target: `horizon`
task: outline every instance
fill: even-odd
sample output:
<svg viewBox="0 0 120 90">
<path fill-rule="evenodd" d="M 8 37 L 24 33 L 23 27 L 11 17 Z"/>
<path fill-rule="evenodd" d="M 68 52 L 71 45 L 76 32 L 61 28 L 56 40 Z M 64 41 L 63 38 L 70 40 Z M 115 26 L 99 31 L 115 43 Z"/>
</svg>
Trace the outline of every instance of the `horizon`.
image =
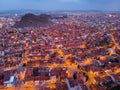
<svg viewBox="0 0 120 90">
<path fill-rule="evenodd" d="M 23 9 L 17 10 L 18 9 L 14 10 L 8 10 L 0 11 L 0 14 L 19 14 L 23 15 L 29 13 L 37 14 L 48 13 L 93 13 L 91 12 L 96 13 L 120 13 L 120 11 L 112 11 L 98 10 L 39 10 L 27 9 Z"/>
</svg>

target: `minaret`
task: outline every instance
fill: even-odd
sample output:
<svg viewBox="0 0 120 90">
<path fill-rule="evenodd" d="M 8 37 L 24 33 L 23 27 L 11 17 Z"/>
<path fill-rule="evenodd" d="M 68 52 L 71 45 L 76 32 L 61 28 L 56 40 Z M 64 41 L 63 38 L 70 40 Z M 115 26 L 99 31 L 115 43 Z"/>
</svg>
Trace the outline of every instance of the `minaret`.
<svg viewBox="0 0 120 90">
<path fill-rule="evenodd" d="M 25 41 L 24 45 L 25 43 L 23 56 L 23 61 L 21 62 L 22 64 L 27 63 L 29 59 L 28 59 L 27 55 L 28 57 L 29 52 L 28 48 L 29 46 L 29 42 Z"/>
<path fill-rule="evenodd" d="M 28 59 L 28 57 L 27 57 L 29 53 L 29 50 L 27 50 L 29 46 L 29 42 L 26 41 L 25 44 L 25 50 L 24 55 L 24 59 L 27 63 Z"/>
</svg>

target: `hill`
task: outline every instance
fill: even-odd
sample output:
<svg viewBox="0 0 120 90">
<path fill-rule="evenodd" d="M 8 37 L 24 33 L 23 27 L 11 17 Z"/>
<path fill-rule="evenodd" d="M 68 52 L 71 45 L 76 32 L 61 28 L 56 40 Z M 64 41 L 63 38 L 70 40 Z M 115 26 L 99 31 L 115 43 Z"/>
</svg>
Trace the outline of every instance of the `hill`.
<svg viewBox="0 0 120 90">
<path fill-rule="evenodd" d="M 29 14 L 25 14 L 24 17 L 23 15 L 20 21 L 15 23 L 14 27 L 19 27 L 17 28 L 26 27 L 32 27 L 41 26 L 45 26 L 53 23 L 50 21 L 51 16 L 46 14 L 36 15 L 35 15 L 31 13 L 27 13 Z"/>
</svg>

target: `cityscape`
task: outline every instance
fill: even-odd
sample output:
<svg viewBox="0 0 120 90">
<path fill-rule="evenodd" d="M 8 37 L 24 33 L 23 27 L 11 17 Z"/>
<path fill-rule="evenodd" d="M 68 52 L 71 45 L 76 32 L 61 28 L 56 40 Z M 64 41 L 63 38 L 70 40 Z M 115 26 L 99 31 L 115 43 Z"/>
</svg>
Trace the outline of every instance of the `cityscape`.
<svg viewBox="0 0 120 90">
<path fill-rule="evenodd" d="M 12 1 L 6 4 L 6 0 L 4 1 L 0 1 L 3 5 L 5 4 L 9 7 L 2 6 L 0 9 L 0 72 L 0 90 L 120 90 L 120 12 L 119 7 L 117 3 L 120 3 L 119 1 L 114 2 L 110 0 L 112 3 L 107 3 L 105 6 L 103 0 L 101 2 L 93 0 L 96 3 L 90 3 L 92 5 L 87 7 L 89 0 L 85 0 L 84 3 L 79 0 L 60 0 L 53 2 L 51 0 L 51 5 L 46 8 L 41 4 L 40 8 L 37 3 L 43 3 L 47 5 L 47 0 L 43 2 L 43 1 L 39 0 L 33 2 L 36 2 L 36 7 L 26 8 L 31 6 L 27 5 L 23 6 L 29 1 L 22 2 L 23 8 L 19 10 L 20 1 L 16 0 L 16 2 Z M 63 5 L 63 7 L 54 7 L 58 4 L 59 1 L 59 5 Z M 16 6 L 9 6 L 11 2 L 12 3 L 16 4 Z M 107 6 L 112 6 L 109 10 Z M 27 4 L 33 3 L 32 0 Z M 113 2 L 115 6 L 111 5 Z M 85 6 L 81 4 L 85 4 L 87 6 L 83 7 Z M 46 9 L 40 9 L 44 7 Z M 99 7 L 99 3 L 101 4 Z M 55 6 L 52 5 L 56 4 Z M 98 6 L 93 5 L 95 4 Z"/>
</svg>

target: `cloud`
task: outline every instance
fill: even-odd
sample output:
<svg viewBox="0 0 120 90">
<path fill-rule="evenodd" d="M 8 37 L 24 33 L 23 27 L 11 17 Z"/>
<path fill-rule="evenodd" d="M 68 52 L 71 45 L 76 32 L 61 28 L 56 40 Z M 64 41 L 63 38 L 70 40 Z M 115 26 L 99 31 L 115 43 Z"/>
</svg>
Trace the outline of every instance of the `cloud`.
<svg viewBox="0 0 120 90">
<path fill-rule="evenodd" d="M 0 10 L 9 10 L 24 9 L 30 9 L 45 10 L 105 10 L 120 11 L 120 4 L 119 6 L 120 0 L 0 0 Z"/>
</svg>

